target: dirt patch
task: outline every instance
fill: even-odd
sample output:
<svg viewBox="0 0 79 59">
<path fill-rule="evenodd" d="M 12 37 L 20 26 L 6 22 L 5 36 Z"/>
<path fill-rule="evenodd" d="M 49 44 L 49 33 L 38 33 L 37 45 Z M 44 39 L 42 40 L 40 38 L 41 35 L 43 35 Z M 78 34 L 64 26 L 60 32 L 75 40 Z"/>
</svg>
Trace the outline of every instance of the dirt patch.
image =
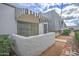
<svg viewBox="0 0 79 59">
<path fill-rule="evenodd" d="M 71 46 L 71 42 L 73 38 L 74 35 L 72 33 L 68 36 L 60 35 L 55 38 L 56 42 L 56 43 L 49 48 L 40 55 L 43 56 L 64 56 L 62 55 L 67 56 L 70 54 Z"/>
<path fill-rule="evenodd" d="M 63 50 L 65 43 L 57 42 L 56 43 L 44 52 L 40 55 L 42 56 L 60 56 Z"/>
</svg>

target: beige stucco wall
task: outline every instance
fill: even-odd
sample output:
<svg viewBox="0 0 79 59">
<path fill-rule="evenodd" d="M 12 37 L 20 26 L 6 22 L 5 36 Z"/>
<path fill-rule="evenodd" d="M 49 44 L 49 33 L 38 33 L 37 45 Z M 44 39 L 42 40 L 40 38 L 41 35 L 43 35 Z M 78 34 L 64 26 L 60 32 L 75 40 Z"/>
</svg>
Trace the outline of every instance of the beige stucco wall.
<svg viewBox="0 0 79 59">
<path fill-rule="evenodd" d="M 20 16 L 16 19 L 19 21 L 27 22 L 34 23 L 39 23 L 39 17 L 35 17 L 34 15 L 24 15 Z"/>
</svg>

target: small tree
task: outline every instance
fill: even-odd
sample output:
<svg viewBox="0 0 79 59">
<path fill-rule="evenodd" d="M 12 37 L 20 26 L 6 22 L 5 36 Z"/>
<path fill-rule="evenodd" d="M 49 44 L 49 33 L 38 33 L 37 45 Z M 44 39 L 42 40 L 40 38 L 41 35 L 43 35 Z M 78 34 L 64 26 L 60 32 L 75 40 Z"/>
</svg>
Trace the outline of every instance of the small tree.
<svg viewBox="0 0 79 59">
<path fill-rule="evenodd" d="M 67 35 L 69 35 L 71 31 L 68 29 L 64 29 L 63 31 L 63 35 L 69 36 Z"/>
</svg>

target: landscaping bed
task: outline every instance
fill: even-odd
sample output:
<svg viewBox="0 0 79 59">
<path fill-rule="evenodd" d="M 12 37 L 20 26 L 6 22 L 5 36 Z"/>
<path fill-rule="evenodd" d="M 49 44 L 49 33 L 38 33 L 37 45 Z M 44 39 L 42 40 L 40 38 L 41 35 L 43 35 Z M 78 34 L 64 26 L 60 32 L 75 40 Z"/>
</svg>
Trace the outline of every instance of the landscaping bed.
<svg viewBox="0 0 79 59">
<path fill-rule="evenodd" d="M 8 56 L 9 55 L 10 47 L 10 41 L 8 37 L 8 35 L 0 35 L 0 56 Z"/>
</svg>

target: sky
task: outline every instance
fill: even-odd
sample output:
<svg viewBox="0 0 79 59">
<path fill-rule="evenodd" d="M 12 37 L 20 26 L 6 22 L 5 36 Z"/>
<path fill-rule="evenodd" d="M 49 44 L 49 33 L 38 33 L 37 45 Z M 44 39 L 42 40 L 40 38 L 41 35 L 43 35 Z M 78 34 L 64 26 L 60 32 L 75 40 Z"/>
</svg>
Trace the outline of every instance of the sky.
<svg viewBox="0 0 79 59">
<path fill-rule="evenodd" d="M 79 21 L 78 18 L 79 18 L 79 3 L 19 3 L 17 4 L 17 7 L 19 7 L 19 8 L 26 8 L 35 12 L 37 12 L 37 13 L 45 13 L 51 11 L 51 10 L 55 10 L 61 16 L 61 13 L 62 13 L 62 17 L 65 21 L 64 21 L 67 24 L 67 26 L 77 26 L 78 24 L 77 22 Z M 76 22 L 75 20 L 77 20 Z M 71 21 L 73 21 L 71 22 Z M 75 22 L 74 21 L 75 21 Z"/>
<path fill-rule="evenodd" d="M 18 3 L 17 6 L 21 8 L 26 8 L 36 12 L 42 12 L 43 14 L 43 12 L 48 10 L 49 9 L 55 9 L 53 8 L 63 9 L 67 6 L 71 4 L 66 3 L 62 4 L 64 3 Z"/>
</svg>

